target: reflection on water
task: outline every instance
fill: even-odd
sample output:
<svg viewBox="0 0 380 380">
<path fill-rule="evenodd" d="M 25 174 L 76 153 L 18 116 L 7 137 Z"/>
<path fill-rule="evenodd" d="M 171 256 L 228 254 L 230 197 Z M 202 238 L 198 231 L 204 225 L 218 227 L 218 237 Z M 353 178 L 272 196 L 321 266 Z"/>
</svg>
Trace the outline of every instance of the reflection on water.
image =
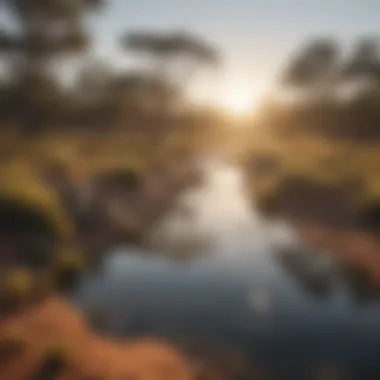
<svg viewBox="0 0 380 380">
<path fill-rule="evenodd" d="M 128 336 L 135 335 L 156 335 L 176 340 L 207 337 L 243 347 L 261 358 L 281 367 L 281 360 L 300 360 L 333 358 L 351 366 L 351 372 L 363 375 L 362 369 L 377 368 L 377 347 L 380 340 L 380 309 L 377 300 L 379 292 L 358 269 L 335 263 L 324 253 L 305 248 L 291 229 L 280 222 L 265 225 L 243 196 L 241 174 L 227 165 L 209 163 L 206 167 L 209 181 L 203 188 L 192 190 L 181 199 L 177 209 L 170 213 L 155 230 L 151 241 L 157 249 L 172 257 L 189 257 L 199 248 L 203 253 L 194 260 L 177 261 L 165 256 L 144 254 L 131 248 L 121 248 L 111 256 L 102 274 L 85 276 L 82 287 L 72 299 L 86 311 L 100 304 L 107 318 L 97 315 L 109 333 Z M 356 307 L 362 299 L 373 301 L 360 308 Z"/>
<path fill-rule="evenodd" d="M 336 281 L 338 280 L 336 276 L 335 269 L 331 260 L 320 252 L 313 254 L 310 250 L 306 251 L 301 247 L 297 247 L 293 249 L 278 250 L 276 259 L 281 266 L 297 283 L 303 290 L 311 296 L 326 300 L 332 296 L 337 285 Z"/>
<path fill-rule="evenodd" d="M 380 299 L 380 288 L 379 284 L 374 282 L 367 270 L 345 263 L 341 263 L 339 266 L 339 270 L 343 277 L 347 286 L 347 289 L 350 294 L 352 301 L 356 303 L 358 306 L 362 306 L 375 303 L 379 305 Z"/>
</svg>

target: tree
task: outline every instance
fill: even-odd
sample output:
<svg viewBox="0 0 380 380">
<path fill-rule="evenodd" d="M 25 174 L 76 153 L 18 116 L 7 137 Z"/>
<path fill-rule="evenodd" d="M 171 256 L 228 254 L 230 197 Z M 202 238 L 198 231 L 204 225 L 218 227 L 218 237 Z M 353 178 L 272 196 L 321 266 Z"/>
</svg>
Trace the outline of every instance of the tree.
<svg viewBox="0 0 380 380">
<path fill-rule="evenodd" d="M 380 48 L 378 39 L 367 37 L 358 42 L 355 47 L 351 57 L 342 69 L 342 74 L 344 79 L 350 81 L 360 81 L 378 88 L 380 84 Z"/>
<path fill-rule="evenodd" d="M 186 32 L 178 32 L 162 33 L 137 31 L 129 33 L 123 38 L 122 43 L 125 48 L 135 52 L 144 54 L 152 57 L 159 75 L 167 74 L 172 67 L 176 60 L 187 61 L 193 61 L 193 65 L 201 63 L 214 64 L 218 62 L 219 58 L 216 50 L 203 40 L 192 35 Z"/>
<path fill-rule="evenodd" d="M 178 86 L 167 80 L 145 72 L 129 72 L 131 73 L 120 75 L 115 77 L 110 90 L 110 94 L 112 98 L 113 104 L 118 104 L 125 110 L 129 106 L 135 109 L 148 113 L 157 109 L 165 110 L 177 104 L 176 102 L 181 99 L 181 93 Z"/>
<path fill-rule="evenodd" d="M 88 62 L 80 69 L 76 79 L 76 93 L 81 100 L 86 101 L 104 102 L 107 97 L 114 79 L 115 75 L 111 67 L 105 62 L 93 60 Z"/>
<path fill-rule="evenodd" d="M 158 33 L 151 31 L 138 31 L 125 34 L 122 40 L 122 44 L 125 49 L 138 53 L 150 58 L 153 64 L 154 75 L 157 89 L 161 88 L 166 90 L 168 84 L 177 86 L 183 90 L 186 82 L 201 65 L 208 64 L 214 65 L 219 62 L 219 56 L 215 48 L 203 40 L 185 32 Z M 162 99 L 162 94 L 159 90 L 158 95 Z M 175 69 L 179 67 L 179 72 Z"/>
<path fill-rule="evenodd" d="M 44 101 L 50 99 L 57 91 L 53 84 L 54 78 L 50 70 L 52 64 L 57 59 L 65 57 L 66 55 L 83 51 L 89 44 L 90 40 L 84 28 L 83 18 L 86 13 L 100 6 L 102 0 L 74 0 L 70 1 L 54 0 L 0 0 L 0 9 L 9 13 L 16 24 L 15 32 L 8 30 L 0 30 L 0 53 L 9 58 L 14 69 L 14 88 L 12 102 L 22 109 L 21 113 L 31 124 L 41 124 L 44 112 L 52 106 Z M 26 88 L 34 90 L 26 92 Z"/>
<path fill-rule="evenodd" d="M 357 43 L 351 56 L 343 67 L 342 70 L 342 79 L 346 82 L 359 85 L 359 91 L 361 96 L 368 96 L 368 94 L 373 94 L 374 92 L 378 92 L 380 85 L 380 50 L 379 41 L 377 38 L 365 37 Z"/>
<path fill-rule="evenodd" d="M 364 92 L 379 88 L 380 82 L 380 47 L 378 38 L 366 37 L 358 41 L 353 49 L 352 54 L 348 55 L 346 59 L 341 59 L 340 50 L 336 42 L 328 39 L 318 39 L 307 44 L 291 61 L 281 77 L 283 84 L 287 87 L 297 90 L 301 90 L 309 96 L 322 95 L 335 95 L 346 85 L 352 86 L 356 84 L 365 85 L 358 88 L 364 89 Z M 357 94 L 357 87 L 354 86 L 354 94 Z"/>
<path fill-rule="evenodd" d="M 309 96 L 319 96 L 329 94 L 334 90 L 336 82 L 340 75 L 340 68 L 339 49 L 335 41 L 328 39 L 318 39 L 309 43 L 297 54 L 295 58 L 291 60 L 282 77 L 283 84 L 297 90 L 301 90 Z"/>
</svg>

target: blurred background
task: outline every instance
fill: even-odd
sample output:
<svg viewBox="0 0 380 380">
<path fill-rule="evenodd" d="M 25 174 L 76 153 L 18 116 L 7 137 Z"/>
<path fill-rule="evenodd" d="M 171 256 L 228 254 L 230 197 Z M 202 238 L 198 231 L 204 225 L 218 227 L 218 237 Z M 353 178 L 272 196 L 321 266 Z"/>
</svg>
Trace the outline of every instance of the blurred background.
<svg viewBox="0 0 380 380">
<path fill-rule="evenodd" d="M 6 380 L 286 380 L 377 379 L 380 375 L 377 347 L 380 343 L 380 127 L 380 3 L 374 0 L 289 1 L 143 0 L 0 0 L 0 378 Z"/>
</svg>

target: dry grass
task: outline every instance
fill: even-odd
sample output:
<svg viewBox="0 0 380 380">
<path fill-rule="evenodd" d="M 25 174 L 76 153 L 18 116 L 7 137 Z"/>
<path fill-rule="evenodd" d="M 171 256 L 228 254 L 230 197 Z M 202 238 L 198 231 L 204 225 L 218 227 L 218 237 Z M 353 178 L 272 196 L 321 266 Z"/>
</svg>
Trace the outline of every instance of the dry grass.
<svg viewBox="0 0 380 380">
<path fill-rule="evenodd" d="M 246 158 L 264 156 L 269 154 L 276 158 L 280 164 L 281 170 L 269 174 L 260 178 L 250 177 L 250 195 L 263 209 L 270 208 L 273 199 L 277 199 L 283 180 L 287 178 L 302 178 L 309 182 L 333 188 L 342 188 L 342 197 L 344 190 L 348 192 L 352 205 L 352 209 L 356 212 L 360 211 L 364 206 L 378 203 L 380 199 L 380 148 L 378 143 L 367 142 L 362 144 L 344 141 L 332 141 L 328 139 L 304 135 L 288 139 L 275 136 L 266 136 L 262 145 L 258 139 L 249 149 Z M 357 267 L 365 269 L 372 280 L 380 284 L 380 241 L 373 233 L 362 231 L 355 227 L 337 228 L 308 220 L 294 220 L 288 215 L 283 216 L 288 217 L 299 233 L 310 245 L 318 247 L 328 251 L 339 261 L 350 263 Z M 315 199 L 319 203 L 323 209 L 323 200 Z"/>
<path fill-rule="evenodd" d="M 0 364 L 0 379 L 5 380 L 24 380 L 37 371 L 46 357 L 46 353 L 51 351 L 51 347 L 64 347 L 65 355 L 65 365 L 59 379 L 81 379 L 91 376 L 112 380 L 119 380 L 125 376 L 142 380 L 157 380 L 165 378 L 167 380 L 187 380 L 191 379 L 189 364 L 185 358 L 178 350 L 165 343 L 149 339 L 128 342 L 107 340 L 100 339 L 89 330 L 85 323 L 72 308 L 59 299 L 52 298 L 42 305 L 32 310 L 5 320 L 1 321 L 0 336 L 8 331 L 17 331 L 23 338 L 24 346 L 21 354 L 16 358 L 11 358 L 7 361 Z"/>
<path fill-rule="evenodd" d="M 262 145 L 258 140 L 251 146 L 244 158 L 245 162 L 249 162 L 250 157 L 258 157 L 269 154 L 276 158 L 281 164 L 281 170 L 266 177 L 262 183 L 255 178 L 249 187 L 259 193 L 269 191 L 277 186 L 283 178 L 294 177 L 304 177 L 328 185 L 342 185 L 351 183 L 355 181 L 361 185 L 360 194 L 357 190 L 359 201 L 364 202 L 380 198 L 380 177 L 377 172 L 380 165 L 380 148 L 378 143 L 355 144 L 351 142 L 340 142 L 322 138 L 303 136 L 286 139 L 275 136 L 266 136 Z"/>
<path fill-rule="evenodd" d="M 22 350 L 17 356 L 10 356 L 0 363 L 0 379 L 5 380 L 23 380 L 32 376 L 39 369 L 51 347 L 65 347 L 65 365 L 59 379 L 64 380 L 92 378 L 109 380 L 125 378 L 144 380 L 187 380 L 191 378 L 189 364 L 183 355 L 176 349 L 167 344 L 152 340 L 143 340 L 132 342 L 102 340 L 95 335 L 73 309 L 58 298 L 45 298 L 43 303 L 0 321 L 0 336 L 7 336 L 6 344 L 10 347 L 19 342 L 18 337 L 22 336 Z M 163 144 L 158 146 L 142 135 L 128 136 L 91 137 L 87 135 L 48 136 L 26 141 L 13 133 L 0 138 L 0 149 L 6 147 L 6 155 L 0 159 L 0 174 L 4 180 L 0 184 L 0 196 L 12 197 L 42 208 L 62 230 L 66 236 L 70 235 L 71 226 L 55 195 L 41 180 L 41 174 L 48 164 L 57 162 L 62 163 L 68 168 L 72 181 L 80 181 L 108 168 L 121 167 L 129 168 L 141 172 L 148 168 L 158 159 L 167 163 L 181 151 L 187 143 L 192 150 L 189 138 L 186 142 L 183 135 L 171 136 Z M 67 252 L 59 258 L 58 266 L 76 270 L 83 265 L 76 252 L 72 255 Z M 28 285 L 25 276 L 19 276 L 8 283 L 8 290 L 19 293 L 27 292 Z M 17 331 L 16 335 L 6 334 L 13 331 Z"/>
</svg>

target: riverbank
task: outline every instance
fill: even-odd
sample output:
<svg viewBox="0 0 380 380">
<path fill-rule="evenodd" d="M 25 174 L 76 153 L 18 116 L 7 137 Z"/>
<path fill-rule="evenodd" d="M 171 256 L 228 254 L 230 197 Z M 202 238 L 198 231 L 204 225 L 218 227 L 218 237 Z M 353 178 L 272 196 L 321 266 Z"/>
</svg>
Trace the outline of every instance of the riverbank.
<svg viewBox="0 0 380 380">
<path fill-rule="evenodd" d="M 61 285 L 75 287 L 80 272 L 90 267 L 114 245 L 129 243 L 140 246 L 156 222 L 174 203 L 183 190 L 200 182 L 196 164 L 192 160 L 191 141 L 173 135 L 166 139 L 165 144 L 153 143 L 149 137 L 124 135 L 110 137 L 91 135 L 79 135 L 47 136 L 26 140 L 18 136 L 9 136 L 0 142 L 6 149 L 0 163 L 2 181 L 0 187 L 0 225 L 3 230 L 12 221 L 12 236 L 2 231 L 0 259 L 2 270 L 0 295 L 2 311 L 9 317 L 1 319 L 0 334 L 0 377 L 5 380 L 40 379 L 47 375 L 38 371 L 58 371 L 61 379 L 105 379 L 138 378 L 143 380 L 160 379 L 190 379 L 189 361 L 173 346 L 157 340 L 113 341 L 96 336 L 72 307 L 54 296 Z M 182 150 L 185 145 L 190 150 Z"/>
<path fill-rule="evenodd" d="M 41 378 L 37 375 L 43 376 L 42 371 L 53 350 L 58 350 L 62 364 L 56 371 L 54 378 L 65 379 L 105 379 L 109 380 L 130 379 L 152 380 L 159 379 L 188 380 L 192 378 L 189 361 L 176 348 L 167 343 L 152 339 L 145 339 L 114 341 L 101 338 L 95 335 L 88 327 L 86 323 L 72 307 L 58 298 L 53 297 L 35 308 L 1 321 L 0 334 L 0 378 L 6 380 L 19 380 Z M 14 347 L 18 349 L 12 351 Z"/>
<path fill-rule="evenodd" d="M 307 244 L 329 253 L 337 261 L 351 266 L 363 274 L 363 281 L 366 276 L 368 283 L 373 287 L 380 290 L 380 242 L 377 236 L 373 234 L 353 228 L 334 228 L 325 226 L 321 224 L 296 222 L 293 225 L 298 232 L 304 239 Z"/>
<path fill-rule="evenodd" d="M 247 179 L 247 190 L 254 205 L 269 219 L 279 217 L 289 222 L 304 240 L 309 245 L 325 251 L 339 262 L 355 267 L 364 273 L 363 277 L 368 276 L 368 282 L 380 287 L 380 243 L 378 235 L 380 225 L 378 212 L 380 185 L 376 167 L 380 159 L 378 143 L 367 141 L 356 144 L 352 141 L 332 140 L 314 135 L 295 135 L 290 138 L 264 134 L 262 146 L 257 145 L 247 157 L 244 166 Z"/>
</svg>

